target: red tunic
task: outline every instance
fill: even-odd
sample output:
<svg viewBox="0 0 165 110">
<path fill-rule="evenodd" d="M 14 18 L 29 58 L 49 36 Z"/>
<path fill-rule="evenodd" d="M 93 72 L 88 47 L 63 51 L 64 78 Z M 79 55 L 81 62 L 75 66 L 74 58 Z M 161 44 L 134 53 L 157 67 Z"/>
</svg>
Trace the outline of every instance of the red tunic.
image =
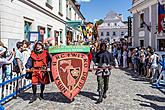
<svg viewBox="0 0 165 110">
<path fill-rule="evenodd" d="M 88 55 L 88 62 L 90 68 L 90 64 L 92 60 L 92 55 L 91 51 Z"/>
<path fill-rule="evenodd" d="M 45 49 L 41 54 L 37 54 L 34 52 L 31 53 L 31 56 L 33 64 L 33 68 L 38 70 L 42 70 L 43 68 L 46 69 L 47 69 L 48 63 L 48 53 Z M 34 73 L 33 71 L 32 78 L 32 83 L 33 85 L 42 84 L 48 84 L 50 83 L 49 78 L 49 76 L 47 72 L 39 71 L 35 71 Z"/>
</svg>

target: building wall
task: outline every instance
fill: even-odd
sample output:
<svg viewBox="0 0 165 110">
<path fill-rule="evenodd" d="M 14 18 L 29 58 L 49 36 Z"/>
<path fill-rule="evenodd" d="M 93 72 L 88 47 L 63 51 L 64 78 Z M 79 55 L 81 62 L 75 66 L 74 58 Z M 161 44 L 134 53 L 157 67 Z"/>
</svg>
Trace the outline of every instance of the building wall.
<svg viewBox="0 0 165 110">
<path fill-rule="evenodd" d="M 123 38 L 124 35 L 122 35 L 121 34 L 123 31 L 125 35 L 126 31 L 127 33 L 127 29 L 125 28 L 114 29 L 110 29 L 106 28 L 108 29 L 99 29 L 98 34 L 99 32 L 100 39 L 104 39 L 108 37 L 111 39 L 116 39 Z M 105 33 L 104 34 L 104 36 L 101 36 L 101 32 Z M 108 31 L 110 35 L 108 36 L 107 37 L 107 33 Z M 116 32 L 116 34 L 114 37 L 113 32 Z"/>
<path fill-rule="evenodd" d="M 133 43 L 136 48 L 139 44 L 138 41 L 139 43 L 139 32 L 138 34 L 139 30 L 138 32 L 138 26 L 137 26 L 139 23 L 139 16 L 136 12 L 134 15 L 133 13 L 133 19 L 134 17 L 133 22 L 133 28 L 134 26 L 133 30 L 134 34 L 133 39 L 134 43 Z"/>
<path fill-rule="evenodd" d="M 74 3 L 70 0 L 67 1 L 68 8 L 68 12 L 67 16 L 68 14 L 67 18 L 69 18 L 69 20 L 73 21 L 77 21 L 78 20 L 82 21 L 83 24 L 85 20 L 86 19 L 82 16 L 84 15 L 79 14 L 82 12 L 79 10 L 78 10 Z M 82 36 L 82 34 L 81 30 L 77 27 L 77 29 L 74 29 L 73 27 L 69 27 L 71 28 L 70 32 L 71 31 L 73 35 L 72 37 L 72 41 L 76 40 L 77 42 L 77 39 L 78 41 L 77 36 Z M 71 9 L 71 16 L 69 16 L 69 6 Z M 76 17 L 75 15 L 76 13 Z"/>
<path fill-rule="evenodd" d="M 109 37 L 111 43 L 112 42 L 114 38 L 117 42 L 118 40 L 119 42 L 120 38 L 124 38 L 124 36 L 126 36 L 128 29 L 127 23 L 126 25 L 122 20 L 122 15 L 112 11 L 108 12 L 110 13 L 107 13 L 106 17 L 104 18 L 104 22 L 100 25 L 98 27 L 98 32 L 100 39 L 108 39 Z M 113 35 L 114 31 L 116 34 L 117 35 Z M 109 32 L 109 36 L 108 37 L 107 32 Z M 103 35 L 100 34 L 103 32 Z M 123 32 L 123 35 L 120 34 Z"/>
<path fill-rule="evenodd" d="M 19 41 L 24 39 L 24 23 L 25 19 L 24 17 L 31 19 L 31 20 L 28 21 L 32 23 L 31 27 L 31 31 L 38 31 L 38 26 L 42 26 L 45 27 L 46 32 L 44 35 L 44 39 L 48 38 L 47 37 L 47 27 L 50 26 L 51 26 L 51 36 L 54 36 L 54 31 L 62 31 L 62 40 L 64 44 L 66 42 L 65 31 L 65 26 L 66 12 L 65 7 L 66 5 L 65 0 L 63 0 L 63 6 L 64 4 L 63 11 L 63 17 L 61 17 L 58 13 L 58 4 L 56 0 L 53 0 L 52 4 L 53 8 L 53 10 L 51 10 L 47 7 L 45 6 L 46 0 L 36 0 L 35 2 L 40 4 L 37 4 L 45 9 L 43 9 L 41 8 L 33 4 L 34 5 L 28 5 L 31 4 L 32 3 L 28 2 L 29 4 L 26 4 L 17 0 L 14 0 L 12 3 L 11 0 L 4 0 L 2 3 L 2 0 L 0 1 L 1 11 L 0 9 L 1 17 L 0 16 L 1 24 L 1 28 L 0 33 L 1 31 L 1 40 L 4 42 L 5 46 L 9 47 L 10 48 L 15 46 L 15 42 Z M 13 39 L 13 44 L 9 46 L 9 42 L 12 42 Z"/>
<path fill-rule="evenodd" d="M 146 47 L 150 45 L 149 42 L 149 33 L 150 33 L 146 27 L 145 24 L 143 28 L 140 28 L 140 12 L 135 14 L 134 13 L 133 19 L 134 17 L 134 24 L 133 22 L 134 27 L 133 25 L 134 29 L 133 28 L 134 32 L 134 38 L 133 36 L 134 40 L 134 46 L 140 46 L 140 40 L 144 40 L 144 47 Z M 141 13 L 144 13 L 144 21 L 147 22 L 145 23 L 149 25 L 150 24 L 149 17 L 149 8 L 146 8 L 142 10 Z"/>
<path fill-rule="evenodd" d="M 149 45 L 149 33 L 150 33 L 145 25 L 143 29 L 145 33 L 144 40 L 144 47 L 150 46 Z M 149 8 L 146 8 L 142 11 L 145 13 L 144 16 L 144 21 L 147 22 L 145 23 L 149 25 L 150 24 L 149 19 Z"/>
<path fill-rule="evenodd" d="M 134 4 L 133 5 L 133 6 L 131 10 L 130 10 L 133 14 L 133 33 L 134 37 L 133 35 L 134 46 L 140 46 L 140 40 L 144 40 L 144 45 L 145 47 L 150 46 L 156 50 L 160 49 L 159 48 L 159 44 L 158 40 L 161 39 L 161 40 L 165 40 L 165 33 L 162 32 L 158 34 L 157 32 L 158 20 L 158 7 L 157 0 L 139 0 Z M 138 13 L 137 14 L 137 9 L 140 13 L 143 12 L 144 12 L 144 20 L 150 27 L 151 25 L 151 32 L 146 29 L 148 28 L 144 27 L 145 28 L 139 28 L 140 21 L 140 17 Z M 163 2 L 162 2 L 163 4 L 165 3 Z M 145 32 L 144 33 L 144 34 L 141 33 Z M 142 36 L 143 35 L 145 36 Z"/>
<path fill-rule="evenodd" d="M 157 35 L 154 33 L 157 32 L 156 25 L 157 27 L 157 22 L 158 20 L 156 16 L 158 16 L 158 13 L 157 4 L 155 4 L 151 6 L 152 8 L 151 7 L 152 12 L 150 13 L 152 13 L 151 18 L 152 18 L 151 27 L 151 34 L 152 32 L 151 37 L 151 44 L 156 50 L 157 48 Z"/>
<path fill-rule="evenodd" d="M 50 8 L 46 6 L 46 1 L 48 0 L 29 0 L 32 1 L 43 8 L 47 10 L 56 15 L 64 20 L 66 20 L 66 0 L 62 0 L 62 12 L 63 16 L 60 16 L 59 13 L 59 0 L 50 0 L 53 2 L 50 4 L 53 8 L 54 9 L 50 9 Z M 16 0 L 13 1 L 15 2 Z"/>
</svg>

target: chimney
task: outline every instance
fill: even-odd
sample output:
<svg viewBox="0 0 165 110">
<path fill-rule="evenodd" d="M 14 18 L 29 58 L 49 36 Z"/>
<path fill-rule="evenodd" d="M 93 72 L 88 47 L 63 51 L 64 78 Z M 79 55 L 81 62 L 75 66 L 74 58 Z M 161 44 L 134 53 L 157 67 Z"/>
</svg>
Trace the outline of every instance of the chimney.
<svg viewBox="0 0 165 110">
<path fill-rule="evenodd" d="M 79 11 L 81 6 L 79 3 L 75 2 L 75 5 L 78 9 Z"/>
</svg>

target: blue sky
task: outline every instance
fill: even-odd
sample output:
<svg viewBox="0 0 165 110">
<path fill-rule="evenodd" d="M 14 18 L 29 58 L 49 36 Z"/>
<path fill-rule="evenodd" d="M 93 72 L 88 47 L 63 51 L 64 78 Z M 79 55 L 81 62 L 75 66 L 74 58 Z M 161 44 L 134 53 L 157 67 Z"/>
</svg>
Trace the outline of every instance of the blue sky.
<svg viewBox="0 0 165 110">
<path fill-rule="evenodd" d="M 87 21 L 91 21 L 92 22 L 96 19 L 103 19 L 109 11 L 115 11 L 115 12 L 123 14 L 124 18 L 124 20 L 127 20 L 127 18 L 130 14 L 131 15 L 129 11 L 128 10 L 130 7 L 131 9 L 131 1 L 133 0 L 77 0 L 81 5 L 81 11 L 84 16 L 85 17 Z"/>
</svg>

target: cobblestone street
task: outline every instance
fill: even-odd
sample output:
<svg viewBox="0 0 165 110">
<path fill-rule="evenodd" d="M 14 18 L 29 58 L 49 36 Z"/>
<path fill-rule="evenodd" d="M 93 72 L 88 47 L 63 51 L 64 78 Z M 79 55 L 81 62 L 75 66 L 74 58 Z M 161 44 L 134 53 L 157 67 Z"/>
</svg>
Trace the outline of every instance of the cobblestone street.
<svg viewBox="0 0 165 110">
<path fill-rule="evenodd" d="M 6 110 L 164 110 L 165 108 L 165 89 L 160 90 L 152 88 L 150 84 L 145 80 L 141 78 L 135 78 L 129 73 L 125 71 L 117 69 L 113 69 L 112 74 L 110 78 L 108 96 L 101 104 L 95 104 L 96 101 L 98 97 L 97 92 L 97 82 L 96 77 L 94 74 L 90 73 L 86 82 L 83 89 L 82 89 L 80 93 L 76 96 L 74 101 L 70 103 L 60 92 L 57 88 L 54 82 L 46 86 L 45 95 L 44 93 L 45 100 L 41 100 L 37 99 L 38 100 L 31 104 L 28 104 L 29 100 L 32 95 L 32 90 L 30 89 L 27 91 L 23 93 L 16 99 L 11 100 L 11 101 L 4 105 L 6 108 Z M 40 92 L 39 89 L 38 92 Z"/>
</svg>

